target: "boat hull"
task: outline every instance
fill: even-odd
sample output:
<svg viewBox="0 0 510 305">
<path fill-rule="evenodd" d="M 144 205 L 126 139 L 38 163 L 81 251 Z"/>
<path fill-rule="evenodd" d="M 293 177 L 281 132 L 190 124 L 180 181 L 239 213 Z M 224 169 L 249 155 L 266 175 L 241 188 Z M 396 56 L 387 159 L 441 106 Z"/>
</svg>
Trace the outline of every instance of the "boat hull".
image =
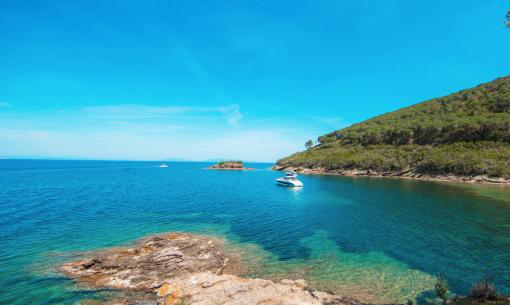
<svg viewBox="0 0 510 305">
<path fill-rule="evenodd" d="M 301 187 L 304 185 L 299 181 L 290 181 L 286 179 L 278 178 L 274 180 L 276 181 L 281 185 L 291 187 Z"/>
</svg>

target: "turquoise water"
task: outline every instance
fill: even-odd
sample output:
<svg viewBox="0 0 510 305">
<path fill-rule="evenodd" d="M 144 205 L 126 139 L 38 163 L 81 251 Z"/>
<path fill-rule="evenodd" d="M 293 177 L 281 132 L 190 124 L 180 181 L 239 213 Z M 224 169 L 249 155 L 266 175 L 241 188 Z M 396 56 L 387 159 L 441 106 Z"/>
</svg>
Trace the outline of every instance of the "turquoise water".
<svg viewBox="0 0 510 305">
<path fill-rule="evenodd" d="M 253 266 L 247 276 L 261 276 L 276 279 L 284 277 L 303 277 L 315 286 L 374 302 L 403 302 L 408 298 L 415 298 L 423 304 L 427 301 L 433 286 L 433 276 L 444 271 L 454 293 L 465 294 L 472 282 L 488 273 L 502 292 L 510 293 L 510 188 L 483 187 L 394 179 L 360 178 L 318 176 L 300 176 L 305 188 L 297 190 L 276 186 L 273 180 L 282 173 L 269 170 L 270 164 L 252 164 L 258 170 L 245 172 L 204 170 L 208 163 L 170 163 L 167 169 L 157 168 L 157 162 L 46 161 L 26 160 L 0 160 L 0 304 L 74 304 L 90 299 L 104 299 L 116 293 L 106 290 L 93 290 L 78 286 L 54 271 L 58 263 L 72 259 L 81 251 L 125 244 L 147 234 L 176 230 L 198 232 L 223 236 L 231 240 L 233 245 L 249 252 Z"/>
</svg>

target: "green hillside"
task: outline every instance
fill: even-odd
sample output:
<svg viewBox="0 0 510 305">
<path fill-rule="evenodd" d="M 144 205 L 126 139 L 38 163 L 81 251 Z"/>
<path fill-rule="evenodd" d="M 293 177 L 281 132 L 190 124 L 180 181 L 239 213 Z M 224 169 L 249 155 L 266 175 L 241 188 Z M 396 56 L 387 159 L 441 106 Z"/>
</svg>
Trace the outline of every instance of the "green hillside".
<svg viewBox="0 0 510 305">
<path fill-rule="evenodd" d="M 346 128 L 335 131 L 320 137 L 318 145 L 306 151 L 300 152 L 277 161 L 279 167 L 323 168 L 327 171 L 358 170 L 369 170 L 374 172 L 398 175 L 404 172 L 432 175 L 442 175 L 453 174 L 461 176 L 486 175 L 492 177 L 510 178 L 510 77 L 507 76 L 479 86 L 381 115 Z"/>
</svg>

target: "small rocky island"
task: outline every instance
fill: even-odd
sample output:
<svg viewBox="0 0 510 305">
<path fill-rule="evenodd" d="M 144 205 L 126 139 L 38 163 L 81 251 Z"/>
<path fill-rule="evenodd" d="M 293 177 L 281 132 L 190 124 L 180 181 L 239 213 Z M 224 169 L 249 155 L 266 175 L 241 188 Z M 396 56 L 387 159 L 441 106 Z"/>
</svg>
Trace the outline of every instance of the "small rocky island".
<svg viewBox="0 0 510 305">
<path fill-rule="evenodd" d="M 244 165 L 243 161 L 222 161 L 209 167 L 208 169 L 221 170 L 254 170 L 254 168 L 246 167 L 244 167 Z"/>
<path fill-rule="evenodd" d="M 187 305 L 195 304 L 210 305 L 229 304 L 233 305 L 262 304 L 296 305 L 301 304 L 338 304 L 363 305 L 358 301 L 331 293 L 318 291 L 310 288 L 304 280 L 283 280 L 277 283 L 269 280 L 252 278 L 240 278 L 243 266 L 240 258 L 227 253 L 224 248 L 224 241 L 216 238 L 185 233 L 172 233 L 158 235 L 142 239 L 132 246 L 123 248 L 114 248 L 86 254 L 86 258 L 64 264 L 58 269 L 64 274 L 89 287 L 113 289 L 130 292 L 131 297 L 112 300 L 109 304 L 138 304 Z"/>
</svg>

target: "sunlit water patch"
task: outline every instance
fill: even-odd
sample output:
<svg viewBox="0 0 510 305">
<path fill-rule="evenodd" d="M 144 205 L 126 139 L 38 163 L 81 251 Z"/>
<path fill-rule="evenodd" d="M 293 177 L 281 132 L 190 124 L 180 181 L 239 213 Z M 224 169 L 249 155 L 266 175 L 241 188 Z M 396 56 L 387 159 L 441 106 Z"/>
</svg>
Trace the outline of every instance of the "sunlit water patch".
<svg viewBox="0 0 510 305">
<path fill-rule="evenodd" d="M 433 289 L 434 277 L 424 272 L 410 268 L 405 264 L 378 252 L 373 252 L 362 254 L 355 254 L 342 251 L 328 236 L 327 232 L 321 231 L 302 240 L 301 244 L 310 250 L 310 256 L 304 259 L 281 260 L 275 255 L 260 248 L 254 244 L 236 244 L 232 246 L 237 250 L 244 250 L 243 256 L 249 265 L 248 272 L 245 276 L 267 278 L 277 281 L 287 278 L 296 279 L 303 278 L 313 287 L 320 290 L 331 291 L 341 295 L 348 296 L 369 303 L 395 303 L 410 299 L 415 300 L 425 291 Z"/>
</svg>

